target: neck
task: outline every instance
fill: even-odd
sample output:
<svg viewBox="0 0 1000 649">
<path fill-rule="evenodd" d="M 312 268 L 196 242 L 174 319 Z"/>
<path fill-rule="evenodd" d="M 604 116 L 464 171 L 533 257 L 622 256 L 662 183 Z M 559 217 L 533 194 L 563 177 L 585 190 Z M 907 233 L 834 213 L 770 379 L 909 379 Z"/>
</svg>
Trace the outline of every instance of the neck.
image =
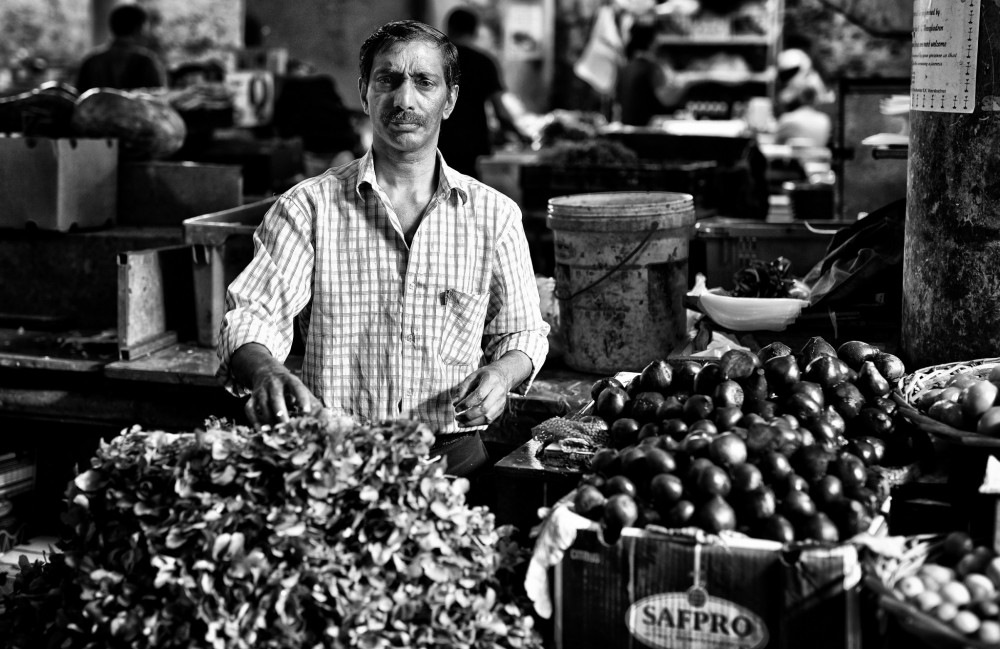
<svg viewBox="0 0 1000 649">
<path fill-rule="evenodd" d="M 399 187 L 405 186 L 413 188 L 426 187 L 432 189 L 436 186 L 437 170 L 436 147 L 428 151 L 402 152 L 386 147 L 381 146 L 377 142 L 373 144 L 373 160 L 376 177 L 381 185 Z"/>
</svg>

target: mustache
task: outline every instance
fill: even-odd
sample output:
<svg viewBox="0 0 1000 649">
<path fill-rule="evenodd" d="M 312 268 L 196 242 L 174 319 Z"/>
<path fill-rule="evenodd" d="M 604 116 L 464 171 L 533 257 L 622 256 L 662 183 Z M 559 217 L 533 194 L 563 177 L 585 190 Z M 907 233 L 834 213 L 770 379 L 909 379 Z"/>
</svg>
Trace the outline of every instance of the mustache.
<svg viewBox="0 0 1000 649">
<path fill-rule="evenodd" d="M 401 110 L 389 110 L 382 113 L 382 120 L 386 123 L 407 124 L 424 125 L 427 121 L 425 117 L 413 111 Z"/>
</svg>

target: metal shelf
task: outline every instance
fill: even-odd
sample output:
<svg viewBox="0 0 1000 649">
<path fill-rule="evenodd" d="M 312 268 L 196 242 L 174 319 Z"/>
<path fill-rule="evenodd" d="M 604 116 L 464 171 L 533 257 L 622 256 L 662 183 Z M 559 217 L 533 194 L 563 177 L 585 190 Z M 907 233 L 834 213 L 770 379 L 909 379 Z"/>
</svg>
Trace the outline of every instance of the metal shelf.
<svg viewBox="0 0 1000 649">
<path fill-rule="evenodd" d="M 656 38 L 656 44 L 684 46 L 756 46 L 761 47 L 768 46 L 772 40 L 763 35 L 721 35 L 717 36 L 679 35 L 664 34 Z"/>
<path fill-rule="evenodd" d="M 877 160 L 882 159 L 907 159 L 908 155 L 908 146 L 900 145 L 880 145 L 872 148 L 872 157 Z"/>
</svg>

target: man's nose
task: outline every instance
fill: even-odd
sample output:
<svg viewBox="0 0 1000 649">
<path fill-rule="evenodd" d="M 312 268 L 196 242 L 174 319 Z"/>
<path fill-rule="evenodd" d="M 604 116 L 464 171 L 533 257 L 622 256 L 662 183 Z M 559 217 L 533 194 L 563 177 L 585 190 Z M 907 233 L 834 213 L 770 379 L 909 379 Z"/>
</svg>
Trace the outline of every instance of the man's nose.
<svg viewBox="0 0 1000 649">
<path fill-rule="evenodd" d="M 415 88 L 414 83 L 411 79 L 404 79 L 399 84 L 394 95 L 395 106 L 398 108 L 408 109 L 414 107 Z"/>
</svg>

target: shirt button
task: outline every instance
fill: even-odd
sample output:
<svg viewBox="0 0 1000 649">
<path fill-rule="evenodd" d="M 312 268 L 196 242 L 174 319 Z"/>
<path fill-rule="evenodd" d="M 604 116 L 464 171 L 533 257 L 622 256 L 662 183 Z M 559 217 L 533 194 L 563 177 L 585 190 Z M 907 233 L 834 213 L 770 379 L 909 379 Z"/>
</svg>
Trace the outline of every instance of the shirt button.
<svg viewBox="0 0 1000 649">
<path fill-rule="evenodd" d="M 414 391 L 412 388 L 410 388 L 406 390 L 406 394 L 408 397 L 413 395 Z"/>
<path fill-rule="evenodd" d="M 413 334 L 409 334 L 406 336 L 406 340 L 411 343 L 415 341 L 415 337 Z"/>
</svg>

